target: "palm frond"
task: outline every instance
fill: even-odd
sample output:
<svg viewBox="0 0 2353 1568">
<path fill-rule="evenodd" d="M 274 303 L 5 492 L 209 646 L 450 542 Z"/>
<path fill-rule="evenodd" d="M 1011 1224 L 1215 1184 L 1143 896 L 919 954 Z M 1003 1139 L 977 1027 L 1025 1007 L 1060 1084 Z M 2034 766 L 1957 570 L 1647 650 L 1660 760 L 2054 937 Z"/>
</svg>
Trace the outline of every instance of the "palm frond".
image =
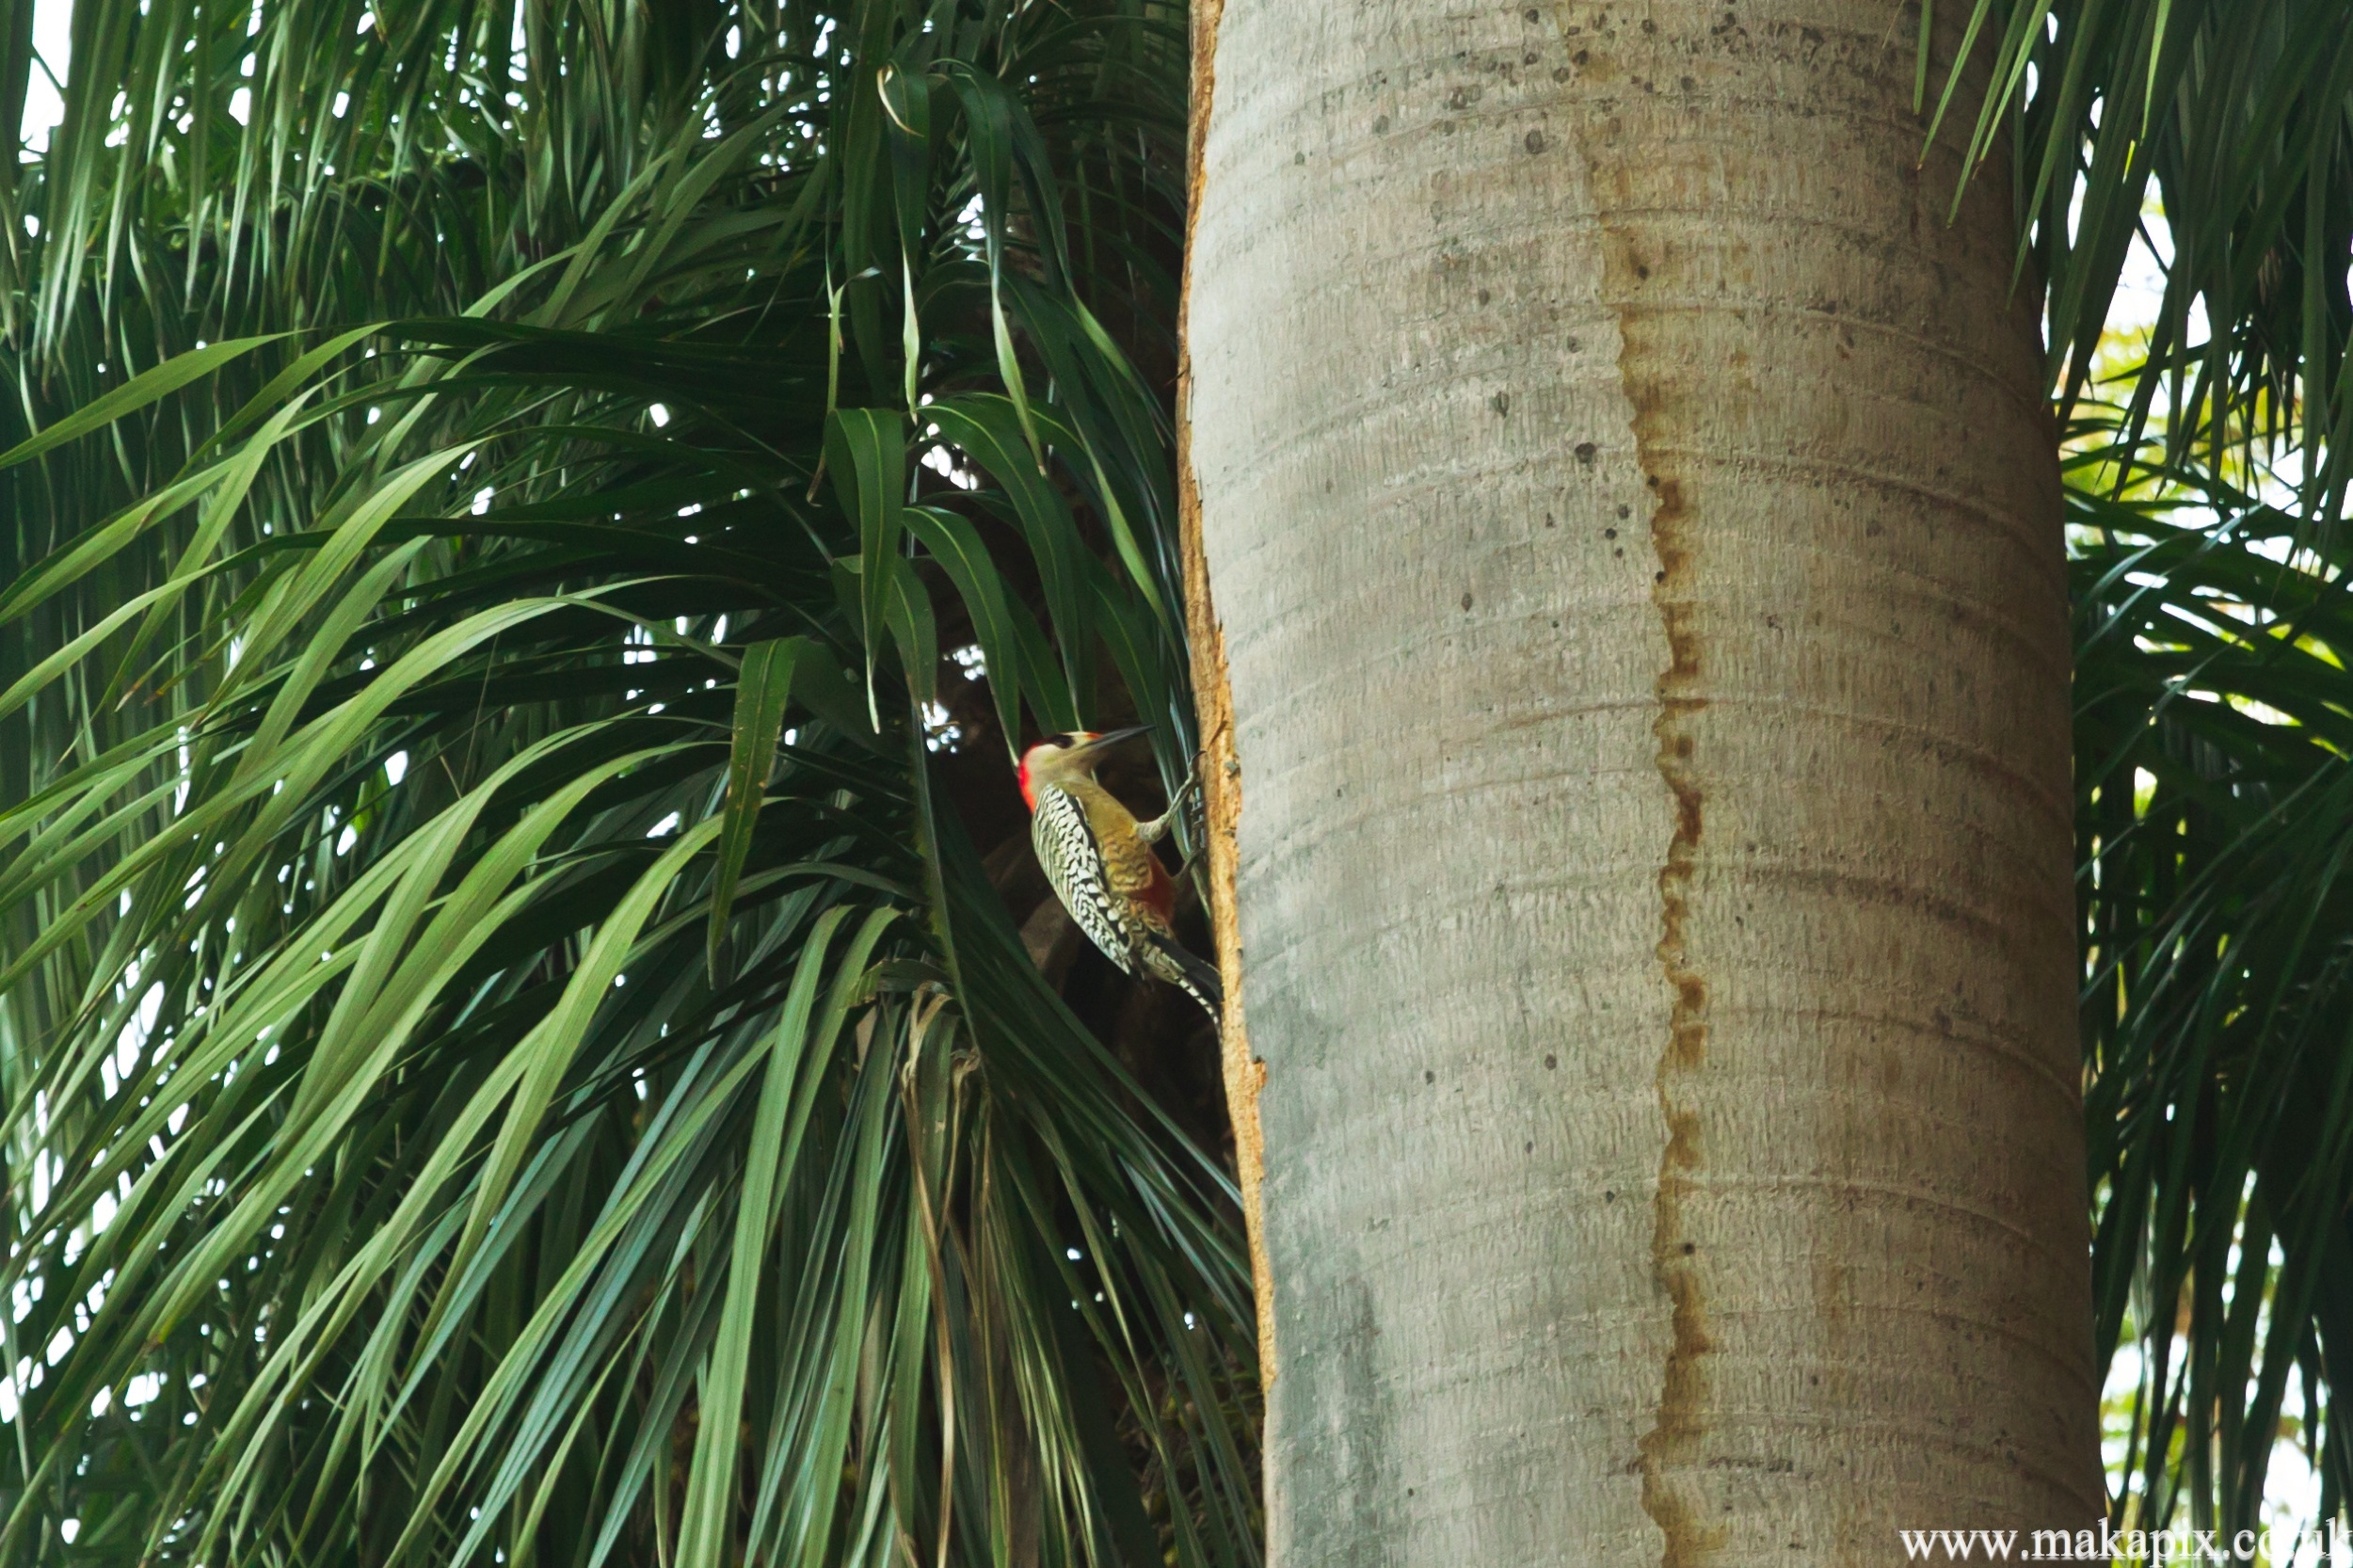
<svg viewBox="0 0 2353 1568">
<path fill-rule="evenodd" d="M 2306 520 L 2243 496 L 2191 492 L 2157 463 L 2136 474 L 2142 499 L 2118 499 L 2098 484 L 2071 492 L 2078 626 L 2077 788 L 2087 979 L 2083 1010 L 2100 1346 L 2121 1358 L 2130 1403 L 2116 1413 L 2118 1513 L 2152 1529 L 2187 1516 L 2197 1528 L 2261 1529 L 2277 1441 L 2293 1437 L 2321 1478 L 2321 1519 L 2333 1518 L 2353 1492 L 2339 1385 L 2353 1337 L 2353 608 L 2344 591 L 2345 552 L 2311 543 Z M 2096 474 L 2114 449 L 2078 460 Z"/>
<path fill-rule="evenodd" d="M 1134 1084 L 1039 974 L 943 780 L 956 760 L 1121 708 L 1151 725 L 1164 779 L 1193 755 L 1170 548 L 1166 415 L 1145 374 L 1173 233 L 1182 35 L 1159 5 L 386 4 L 126 4 L 86 0 L 56 149 L 22 176 L 8 334 L 22 403 L 1 640 L 1 1070 L 10 1111 L 13 1445 L 0 1443 L 7 1558 L 122 1561 L 1253 1561 L 1248 1286 L 1226 1177 Z M 981 703 L 942 701 L 942 650 L 968 648 Z"/>
<path fill-rule="evenodd" d="M 1923 5 L 1920 100 L 1933 119 L 1970 102 L 1961 83 L 1972 71 L 1990 80 L 1972 135 L 1978 160 L 2006 150 L 2018 188 L 2022 274 L 2043 286 L 2053 370 L 2065 416 L 2089 393 L 2122 404 L 2128 440 L 2159 431 L 2171 467 L 2246 488 L 2255 467 L 2284 479 L 2309 526 L 2330 528 L 2343 511 L 2353 427 L 2353 392 L 2344 373 L 2353 322 L 2346 270 L 2353 260 L 2353 34 L 2339 0 L 1969 0 L 1961 57 L 1940 73 L 1927 56 L 1933 6 Z M 2143 351 L 2099 389 L 2103 343 L 2135 247 L 2163 275 L 2163 293 Z"/>
<path fill-rule="evenodd" d="M 2353 920 L 2341 875 L 2349 808 L 2343 519 L 2353 423 L 2346 352 L 2353 336 L 2353 32 L 2335 0 L 1968 0 L 1953 56 L 1931 60 L 1934 6 L 1922 6 L 1918 103 L 1930 122 L 1970 114 L 1973 163 L 2008 170 L 2019 211 L 2019 283 L 2042 307 L 2065 450 L 2076 612 L 2078 846 L 2087 984 L 2083 1020 L 2101 1352 L 2120 1356 L 2111 1386 L 2137 1386 L 2109 1415 L 2115 1514 L 2142 1523 L 2259 1528 L 2278 1438 L 2295 1436 L 2322 1476 L 2321 1518 L 2342 1511 L 2353 1460 L 2335 1417 L 2333 1368 L 2353 1355 L 2353 1272 L 2345 1255 L 2346 988 Z M 2119 336 L 2119 307 L 2153 317 Z M 2153 308 L 2134 296 L 2158 279 Z"/>
</svg>

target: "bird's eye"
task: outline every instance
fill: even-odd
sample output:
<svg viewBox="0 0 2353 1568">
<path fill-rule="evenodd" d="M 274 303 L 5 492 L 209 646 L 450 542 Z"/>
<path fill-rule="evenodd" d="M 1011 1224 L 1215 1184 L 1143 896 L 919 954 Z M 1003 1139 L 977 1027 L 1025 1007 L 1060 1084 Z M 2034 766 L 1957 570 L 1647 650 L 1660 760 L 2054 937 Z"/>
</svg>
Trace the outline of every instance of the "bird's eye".
<svg viewBox="0 0 2353 1568">
<path fill-rule="evenodd" d="M 1066 732 L 1054 736 L 1053 743 L 1058 748 L 1068 749 L 1080 744 L 1080 736 L 1072 732 Z"/>
</svg>

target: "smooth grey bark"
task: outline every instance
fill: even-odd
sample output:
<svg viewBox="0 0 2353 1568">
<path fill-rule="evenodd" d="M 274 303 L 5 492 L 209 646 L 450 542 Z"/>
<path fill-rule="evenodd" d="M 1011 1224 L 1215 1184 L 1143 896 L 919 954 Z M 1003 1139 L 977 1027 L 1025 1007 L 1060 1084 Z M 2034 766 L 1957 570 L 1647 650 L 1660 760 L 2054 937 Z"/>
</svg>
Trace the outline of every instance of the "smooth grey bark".
<svg viewBox="0 0 2353 1568">
<path fill-rule="evenodd" d="M 1203 26 L 1187 347 L 1197 619 L 1225 902 L 1227 984 L 1263 1080 L 1237 1064 L 1238 1121 L 1263 1130 L 1260 1238 L 1272 1308 L 1267 1458 L 1273 1564 L 1892 1563 L 1899 1527 L 2081 1528 L 2101 1511 L 2073 1008 L 2067 640 L 2057 472 L 2031 310 L 2012 291 L 2006 182 L 1982 179 L 1948 225 L 1959 165 L 1910 111 L 1915 13 L 1855 0 L 1591 7 L 1437 0 L 1228 0 Z"/>
</svg>

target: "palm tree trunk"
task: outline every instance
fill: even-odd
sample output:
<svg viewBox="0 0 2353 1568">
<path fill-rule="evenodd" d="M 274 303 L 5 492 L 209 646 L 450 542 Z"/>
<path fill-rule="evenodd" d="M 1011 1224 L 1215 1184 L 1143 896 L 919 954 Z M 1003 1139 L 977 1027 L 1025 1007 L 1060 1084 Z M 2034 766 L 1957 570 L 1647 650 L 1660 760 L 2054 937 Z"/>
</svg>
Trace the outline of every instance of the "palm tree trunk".
<svg viewBox="0 0 2353 1568">
<path fill-rule="evenodd" d="M 1238 1105 L 1271 1293 L 1267 1457 L 1274 1564 L 1889 1563 L 1900 1527 L 2082 1528 L 2101 1512 L 2073 1005 L 2067 649 L 2057 477 L 2027 291 L 2014 291 L 2007 181 L 1982 177 L 1948 224 L 1958 155 L 1923 147 L 1911 102 L 1915 18 L 1864 0 L 1509 6 L 1467 0 L 1230 0 L 1202 26 L 1187 380 L 1196 602 Z"/>
</svg>

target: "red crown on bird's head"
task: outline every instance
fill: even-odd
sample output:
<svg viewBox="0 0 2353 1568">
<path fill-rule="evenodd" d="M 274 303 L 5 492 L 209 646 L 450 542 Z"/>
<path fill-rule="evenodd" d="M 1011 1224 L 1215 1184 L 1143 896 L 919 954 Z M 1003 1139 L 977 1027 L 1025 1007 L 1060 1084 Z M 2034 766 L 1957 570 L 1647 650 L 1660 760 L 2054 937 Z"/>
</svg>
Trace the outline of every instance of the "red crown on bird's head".
<svg viewBox="0 0 2353 1568">
<path fill-rule="evenodd" d="M 1017 777 L 1020 792 L 1026 806 L 1034 812 L 1036 805 L 1032 776 L 1033 766 L 1047 756 L 1058 755 L 1098 739 L 1096 732 L 1080 730 L 1050 736 L 1025 750 L 1019 760 Z"/>
<path fill-rule="evenodd" d="M 1049 736 L 1026 750 L 1020 758 L 1017 777 L 1024 802 L 1033 812 L 1036 807 L 1034 775 L 1041 763 L 1080 749 L 1092 749 L 1144 733 L 1145 728 L 1140 726 L 1109 732 L 1079 730 Z"/>
</svg>

